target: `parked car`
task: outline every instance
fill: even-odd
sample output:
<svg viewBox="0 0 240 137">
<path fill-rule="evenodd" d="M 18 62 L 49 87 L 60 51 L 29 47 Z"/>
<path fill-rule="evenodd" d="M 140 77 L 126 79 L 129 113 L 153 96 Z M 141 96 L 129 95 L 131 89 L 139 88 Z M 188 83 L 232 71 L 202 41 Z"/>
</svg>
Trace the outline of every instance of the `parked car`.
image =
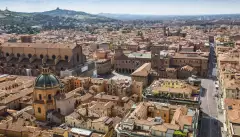
<svg viewBox="0 0 240 137">
<path fill-rule="evenodd" d="M 219 87 L 219 81 L 215 81 L 215 87 L 218 91 Z"/>
</svg>

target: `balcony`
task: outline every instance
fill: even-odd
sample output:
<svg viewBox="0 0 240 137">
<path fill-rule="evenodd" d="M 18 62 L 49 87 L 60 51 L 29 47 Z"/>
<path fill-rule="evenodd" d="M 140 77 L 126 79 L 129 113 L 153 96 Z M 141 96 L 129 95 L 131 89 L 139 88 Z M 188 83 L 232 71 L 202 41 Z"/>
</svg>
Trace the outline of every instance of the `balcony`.
<svg viewBox="0 0 240 137">
<path fill-rule="evenodd" d="M 53 100 L 47 100 L 47 104 L 52 104 L 53 102 Z"/>
<path fill-rule="evenodd" d="M 35 100 L 34 103 L 37 104 L 44 104 L 44 101 L 42 100 Z"/>
</svg>

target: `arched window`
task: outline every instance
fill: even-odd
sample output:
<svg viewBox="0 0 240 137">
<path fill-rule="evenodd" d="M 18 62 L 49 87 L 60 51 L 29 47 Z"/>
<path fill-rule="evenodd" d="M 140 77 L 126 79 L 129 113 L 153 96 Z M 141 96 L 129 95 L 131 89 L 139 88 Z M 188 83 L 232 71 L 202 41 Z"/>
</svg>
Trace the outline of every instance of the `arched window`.
<svg viewBox="0 0 240 137">
<path fill-rule="evenodd" d="M 43 95 L 39 94 L 39 100 L 42 100 L 42 96 Z"/>
<path fill-rule="evenodd" d="M 12 64 L 12 67 L 15 67 L 15 64 Z"/>
<path fill-rule="evenodd" d="M 38 113 L 41 113 L 41 109 L 42 108 L 38 107 Z"/>
<path fill-rule="evenodd" d="M 79 54 L 77 54 L 77 62 L 79 62 L 80 58 L 79 59 Z"/>
<path fill-rule="evenodd" d="M 79 54 L 77 54 L 77 62 L 79 62 Z"/>
<path fill-rule="evenodd" d="M 20 57 L 20 55 L 21 54 L 17 53 L 17 57 Z"/>
<path fill-rule="evenodd" d="M 51 100 L 52 98 L 50 93 L 48 96 L 48 100 Z"/>
<path fill-rule="evenodd" d="M 9 53 L 7 51 L 6 56 L 9 56 Z"/>
<path fill-rule="evenodd" d="M 66 54 L 65 56 L 65 60 L 68 60 L 68 56 Z"/>
<path fill-rule="evenodd" d="M 41 53 L 40 58 L 43 59 L 43 55 Z"/>
<path fill-rule="evenodd" d="M 56 59 L 56 56 L 54 55 L 52 55 L 52 59 Z"/>
<path fill-rule="evenodd" d="M 28 54 L 28 57 L 31 58 L 32 56 L 32 54 Z"/>
</svg>

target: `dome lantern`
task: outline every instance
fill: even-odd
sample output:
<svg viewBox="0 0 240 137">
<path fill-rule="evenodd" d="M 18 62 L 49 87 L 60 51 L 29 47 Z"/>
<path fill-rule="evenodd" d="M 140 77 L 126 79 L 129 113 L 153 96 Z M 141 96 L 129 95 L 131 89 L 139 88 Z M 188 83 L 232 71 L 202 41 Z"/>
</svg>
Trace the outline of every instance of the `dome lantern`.
<svg viewBox="0 0 240 137">
<path fill-rule="evenodd" d="M 60 83 L 58 79 L 55 75 L 50 73 L 49 67 L 45 64 L 43 64 L 42 69 L 42 74 L 41 74 L 36 78 L 35 83 L 35 89 L 47 89 L 58 88 L 60 85 Z"/>
<path fill-rule="evenodd" d="M 42 74 L 50 74 L 50 72 L 49 68 L 46 64 L 45 62 L 42 67 Z"/>
</svg>

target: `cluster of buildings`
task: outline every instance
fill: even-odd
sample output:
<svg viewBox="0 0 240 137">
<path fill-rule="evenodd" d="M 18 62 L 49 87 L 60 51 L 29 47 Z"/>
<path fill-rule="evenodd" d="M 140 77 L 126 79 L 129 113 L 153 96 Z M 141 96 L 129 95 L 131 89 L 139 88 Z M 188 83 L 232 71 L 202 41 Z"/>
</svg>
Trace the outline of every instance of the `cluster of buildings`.
<svg viewBox="0 0 240 137">
<path fill-rule="evenodd" d="M 69 76 L 73 75 L 77 76 L 84 75 L 91 76 L 95 68 L 94 62 L 86 59 L 86 57 L 83 53 L 82 45 L 79 45 L 77 42 L 73 43 L 49 43 L 37 42 L 32 40 L 32 36 L 22 36 L 16 41 L 12 41 L 0 43 L 1 50 L 0 69 L 0 73 L 5 74 L 17 75 L 34 76 L 38 76 L 41 72 L 41 68 L 42 64 L 47 64 L 52 72 L 58 76 Z"/>
<path fill-rule="evenodd" d="M 192 136 L 196 131 L 197 133 L 198 113 L 197 114 L 195 110 L 192 110 L 184 106 L 163 104 L 154 102 L 142 102 L 137 106 L 136 106 L 134 110 L 126 116 L 126 118 L 119 123 L 115 128 L 119 136 L 154 136 L 162 136 L 166 137 L 171 136 Z"/>
<path fill-rule="evenodd" d="M 188 82 L 182 80 L 172 79 L 161 79 L 153 81 L 153 83 L 148 87 L 147 87 L 143 93 L 144 100 L 154 101 L 159 102 L 163 102 L 161 103 L 167 102 L 170 104 L 177 104 L 186 105 L 189 107 L 197 108 L 199 107 L 200 99 L 200 87 L 201 81 L 190 77 L 192 79 L 193 79 L 191 83 L 190 79 Z"/>
<path fill-rule="evenodd" d="M 48 66 L 43 65 L 42 72 L 36 79 L 33 77 L 22 76 L 2 75 L 1 78 L 1 100 L 0 105 L 1 111 L 0 133 L 9 136 L 37 136 L 60 134 L 65 137 L 64 134 L 82 136 L 97 136 L 98 134 L 101 136 L 112 136 L 115 134 L 114 129 L 115 125 L 120 122 L 123 117 L 131 110 L 133 105 L 138 103 L 141 99 L 142 89 L 142 83 L 140 82 L 125 80 L 113 80 L 84 77 L 66 77 L 61 79 L 52 74 Z M 60 126 L 61 129 L 52 128 Z M 62 126 L 59 125 L 66 123 Z M 50 130 L 45 130 L 47 128 Z"/>
<path fill-rule="evenodd" d="M 17 137 L 32 136 L 40 137 L 49 136 L 84 136 L 88 137 L 103 136 L 107 137 L 118 136 L 126 136 L 130 135 L 139 136 L 161 136 L 174 135 L 193 136 L 197 134 L 198 113 L 198 109 L 195 105 L 190 107 L 185 104 L 179 105 L 160 103 L 157 101 L 151 101 L 143 100 L 143 83 L 124 79 L 108 79 L 84 77 L 79 77 L 69 76 L 61 79 L 52 73 L 48 66 L 45 63 L 42 68 L 41 73 L 37 78 L 26 76 L 1 75 L 2 87 L 0 107 L 1 109 L 0 134 Z M 180 83 L 175 87 L 186 88 L 186 83 Z M 184 92 L 183 95 L 187 97 L 189 94 Z"/>
<path fill-rule="evenodd" d="M 162 37 L 162 32 L 165 32 L 165 28 L 163 26 L 163 31 L 159 30 L 156 32 L 152 30 L 149 30 L 142 34 L 142 41 L 146 42 L 148 46 L 145 49 L 139 48 L 139 44 L 131 45 L 131 48 L 125 45 L 120 43 L 115 49 L 114 62 L 114 69 L 118 72 L 123 73 L 127 73 L 131 74 L 132 73 L 139 68 L 145 63 L 151 63 L 151 68 L 148 73 L 151 77 L 156 78 L 185 79 L 193 75 L 196 75 L 202 77 L 207 77 L 208 71 L 209 44 L 206 40 L 202 40 L 200 36 L 196 38 L 192 38 L 184 35 L 184 37 L 181 33 L 171 34 L 173 35 L 165 34 Z M 151 31 L 155 32 L 155 37 L 151 35 Z M 136 43 L 140 43 L 138 39 L 134 39 Z M 158 40 L 154 38 L 159 34 Z M 193 39 L 198 39 L 194 41 Z M 133 48 L 135 45 L 135 49 Z"/>
<path fill-rule="evenodd" d="M 201 82 L 200 78 L 208 78 L 209 70 L 209 59 L 212 55 L 210 42 L 216 42 L 215 50 L 218 70 L 218 77 L 225 104 L 226 124 L 230 135 L 238 135 L 239 125 L 239 74 L 239 49 L 240 43 L 236 40 L 233 44 L 232 39 L 239 39 L 237 36 L 232 38 L 224 37 L 213 37 L 218 33 L 217 29 L 204 29 L 199 26 L 167 27 L 155 25 L 137 29 L 125 26 L 117 30 L 110 31 L 108 27 L 96 28 L 92 33 L 70 30 L 46 31 L 33 36 L 17 36 L 5 38 L 0 43 L 0 73 L 6 75 L 0 75 L 0 135 L 16 137 L 24 137 L 28 136 L 35 137 L 78 137 L 127 137 L 131 136 L 138 137 L 176 137 L 196 137 L 198 133 L 198 128 L 200 101 Z M 131 80 L 127 79 L 114 79 L 94 78 L 100 76 L 110 76 L 113 71 L 131 76 Z M 229 33 L 235 33 L 233 28 L 229 28 Z"/>
<path fill-rule="evenodd" d="M 218 96 L 220 97 L 220 102 L 222 106 L 224 116 L 225 116 L 224 122 L 224 126 L 227 130 L 227 134 L 230 136 L 240 136 L 239 130 L 240 126 L 239 127 L 240 122 L 239 113 L 239 98 L 240 100 L 239 91 L 240 80 L 239 73 L 240 75 L 239 67 L 240 69 L 239 58 L 239 52 L 240 54 L 239 48 L 240 44 L 239 39 L 240 41 L 239 36 L 227 37 L 229 36 L 219 36 L 215 37 L 215 50 L 216 58 L 217 73 L 217 77 L 219 81 L 219 88 L 221 92 Z"/>
</svg>

